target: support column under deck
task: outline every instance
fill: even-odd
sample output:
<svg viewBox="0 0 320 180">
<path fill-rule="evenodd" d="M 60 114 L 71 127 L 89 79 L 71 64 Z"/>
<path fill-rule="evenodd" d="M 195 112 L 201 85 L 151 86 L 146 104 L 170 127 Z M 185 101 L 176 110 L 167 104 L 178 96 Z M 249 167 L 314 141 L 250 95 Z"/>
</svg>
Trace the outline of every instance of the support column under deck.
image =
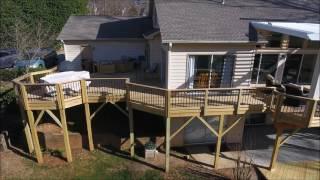
<svg viewBox="0 0 320 180">
<path fill-rule="evenodd" d="M 92 151 L 94 150 L 94 146 L 93 139 L 92 130 L 90 112 L 90 107 L 88 101 L 87 88 L 87 84 L 85 80 L 81 80 L 80 83 L 81 83 L 81 87 L 82 99 L 84 105 L 85 111 L 85 115 L 87 131 L 88 138 L 89 150 Z"/>
<path fill-rule="evenodd" d="M 276 137 L 273 150 L 272 155 L 271 161 L 269 166 L 269 170 L 273 170 L 278 156 L 279 151 L 281 144 L 281 136 L 283 132 L 283 129 L 280 127 L 276 129 Z"/>
<path fill-rule="evenodd" d="M 218 166 L 220 155 L 221 147 L 221 143 L 223 135 L 223 131 L 224 119 L 224 115 L 221 115 L 219 119 L 219 126 L 217 140 L 216 149 L 215 158 L 214 167 L 217 168 Z"/>
<path fill-rule="evenodd" d="M 65 148 L 67 159 L 68 162 L 72 162 L 72 156 L 70 144 L 68 132 L 67 124 L 66 120 L 65 109 L 59 109 L 60 117 L 63 130 L 63 132 Z"/>
<path fill-rule="evenodd" d="M 33 139 L 34 147 L 36 155 L 36 156 L 38 163 L 42 164 L 43 162 L 43 158 L 40 146 L 38 137 L 36 127 L 35 125 L 33 112 L 31 110 L 27 110 L 27 114 L 29 122 L 31 133 Z"/>
<path fill-rule="evenodd" d="M 134 128 L 133 115 L 133 111 L 131 105 L 128 105 L 129 117 L 129 122 L 130 138 L 130 153 L 131 157 L 134 157 L 135 153 L 134 144 Z"/>
<path fill-rule="evenodd" d="M 165 158 L 165 172 L 169 172 L 170 155 L 170 119 L 168 116 L 166 119 L 166 134 L 165 139 L 166 143 L 165 141 L 166 145 Z"/>
<path fill-rule="evenodd" d="M 94 149 L 93 137 L 92 132 L 91 120 L 90 115 L 90 108 L 88 103 L 86 103 L 84 104 L 85 112 L 86 121 L 87 131 L 88 138 L 89 150 L 91 151 L 95 150 Z"/>
<path fill-rule="evenodd" d="M 58 84 L 60 85 L 56 85 L 57 95 L 57 101 L 59 109 L 60 118 L 63 131 L 64 140 L 65 148 L 67 159 L 68 162 L 72 162 L 72 156 L 70 144 L 68 132 L 66 117 L 65 110 L 64 99 L 64 95 L 62 85 Z"/>
</svg>

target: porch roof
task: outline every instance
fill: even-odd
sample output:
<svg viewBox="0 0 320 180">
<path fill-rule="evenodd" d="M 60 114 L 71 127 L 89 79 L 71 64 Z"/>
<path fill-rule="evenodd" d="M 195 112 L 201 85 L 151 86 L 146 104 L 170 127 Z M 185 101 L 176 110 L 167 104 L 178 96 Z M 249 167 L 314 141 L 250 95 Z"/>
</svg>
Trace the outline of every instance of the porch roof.
<svg viewBox="0 0 320 180">
<path fill-rule="evenodd" d="M 305 39 L 307 39 L 313 41 L 320 41 L 320 24 L 312 23 L 303 23 L 283 22 L 261 22 L 255 21 L 250 23 L 256 28 L 274 32 L 285 34 L 298 37 Z"/>
</svg>

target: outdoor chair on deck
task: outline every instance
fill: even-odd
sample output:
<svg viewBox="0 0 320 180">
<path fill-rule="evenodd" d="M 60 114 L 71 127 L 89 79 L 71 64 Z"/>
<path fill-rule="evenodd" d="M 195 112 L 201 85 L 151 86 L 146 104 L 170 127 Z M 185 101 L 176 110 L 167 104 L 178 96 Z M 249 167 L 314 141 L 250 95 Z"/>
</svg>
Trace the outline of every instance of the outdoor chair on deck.
<svg viewBox="0 0 320 180">
<path fill-rule="evenodd" d="M 274 87 L 278 90 L 277 91 L 285 93 L 284 92 L 286 91 L 285 86 L 284 86 L 281 84 L 276 82 L 276 81 L 272 75 L 270 74 L 269 73 L 266 77 L 266 87 Z"/>
<path fill-rule="evenodd" d="M 303 87 L 295 84 L 290 83 L 285 85 L 286 94 L 296 96 L 307 97 L 308 94 L 304 92 L 304 91 Z M 287 97 L 284 102 L 285 105 L 298 107 L 299 106 L 301 105 L 301 101 L 298 99 Z"/>
</svg>

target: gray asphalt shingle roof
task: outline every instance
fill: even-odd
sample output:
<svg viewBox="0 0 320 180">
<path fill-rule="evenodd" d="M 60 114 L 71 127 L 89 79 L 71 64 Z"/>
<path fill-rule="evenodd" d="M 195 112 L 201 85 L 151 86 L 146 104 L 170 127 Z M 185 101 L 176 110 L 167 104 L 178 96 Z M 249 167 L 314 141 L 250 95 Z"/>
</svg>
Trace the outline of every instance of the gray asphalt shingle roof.
<svg viewBox="0 0 320 180">
<path fill-rule="evenodd" d="M 60 40 L 84 40 L 119 39 L 132 39 L 143 38 L 143 33 L 148 32 L 152 30 L 152 22 L 151 18 L 147 17 L 121 17 L 99 16 L 70 16 L 67 22 L 64 26 L 57 39 Z"/>
<path fill-rule="evenodd" d="M 282 21 L 305 22 L 319 22 L 319 2 L 314 0 L 289 0 L 291 3 L 285 3 L 279 0 L 226 0 L 224 5 L 220 4 L 221 0 L 156 0 L 156 12 L 158 17 L 158 21 L 163 42 L 193 42 L 242 41 L 248 41 L 249 22 L 254 20 L 265 21 Z"/>
</svg>

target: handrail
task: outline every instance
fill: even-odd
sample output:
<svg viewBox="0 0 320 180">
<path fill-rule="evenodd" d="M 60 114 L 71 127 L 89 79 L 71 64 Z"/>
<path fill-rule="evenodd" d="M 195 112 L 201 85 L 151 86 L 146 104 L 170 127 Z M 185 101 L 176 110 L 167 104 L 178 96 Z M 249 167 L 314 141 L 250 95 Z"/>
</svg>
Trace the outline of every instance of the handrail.
<svg viewBox="0 0 320 180">
<path fill-rule="evenodd" d="M 95 78 L 83 79 L 87 82 L 92 81 L 90 82 L 99 81 L 95 84 L 87 86 L 80 86 L 82 81 L 80 80 L 67 81 L 62 83 L 37 83 L 21 82 L 22 79 L 30 78 L 31 73 L 27 73 L 13 80 L 13 82 L 21 87 L 27 88 L 26 97 L 21 96 L 24 98 L 32 100 L 32 94 L 29 93 L 36 90 L 41 91 L 42 86 L 53 86 L 60 85 L 63 91 L 66 89 L 76 89 L 77 92 L 64 95 L 66 99 L 81 95 L 84 87 L 87 88 L 85 94 L 88 96 L 92 95 L 93 99 L 99 96 L 112 95 L 117 96 L 121 95 L 127 97 L 129 103 L 134 103 L 141 108 L 145 105 L 146 107 L 164 110 L 166 115 L 169 116 L 171 112 L 178 111 L 182 109 L 193 109 L 193 111 L 201 111 L 210 113 L 211 109 L 227 107 L 231 109 L 234 108 L 234 113 L 243 113 L 244 110 L 252 105 L 253 109 L 268 108 L 275 111 L 275 117 L 280 117 L 286 113 L 298 115 L 298 118 L 312 118 L 320 116 L 319 104 L 320 100 L 286 94 L 278 91 L 272 87 L 263 87 L 219 88 L 208 88 L 186 89 L 168 89 L 147 85 L 129 82 L 129 78 Z M 299 108 L 284 104 L 284 100 L 289 98 L 290 99 L 300 100 L 303 104 Z M 53 70 L 48 70 L 31 74 L 35 75 L 51 72 Z M 48 102 L 49 101 L 55 98 L 46 97 Z M 39 90 L 35 87 L 39 85 Z"/>
<path fill-rule="evenodd" d="M 58 70 L 57 66 L 54 67 L 50 69 L 39 71 L 34 72 L 30 72 L 30 75 L 33 75 L 31 76 L 35 75 L 44 74 L 54 72 Z"/>
<path fill-rule="evenodd" d="M 129 82 L 125 83 L 130 86 L 131 85 L 142 87 L 153 89 L 155 89 L 165 91 L 171 91 L 171 90 L 158 87 L 146 85 L 135 83 Z"/>
</svg>

